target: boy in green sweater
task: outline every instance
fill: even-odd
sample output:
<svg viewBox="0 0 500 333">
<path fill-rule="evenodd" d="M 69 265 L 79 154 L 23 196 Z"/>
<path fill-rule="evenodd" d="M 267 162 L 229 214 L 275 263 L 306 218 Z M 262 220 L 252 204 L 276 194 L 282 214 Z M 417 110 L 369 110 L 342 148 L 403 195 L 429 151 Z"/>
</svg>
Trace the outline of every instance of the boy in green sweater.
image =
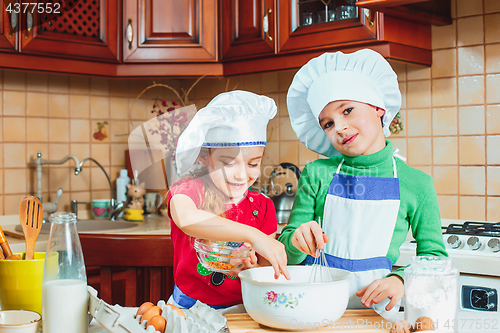
<svg viewBox="0 0 500 333">
<path fill-rule="evenodd" d="M 436 193 L 430 176 L 405 164 L 401 159 L 394 157 L 392 143 L 384 138 L 390 134 L 388 128 L 393 118 L 400 109 L 401 99 L 396 75 L 386 60 L 376 52 L 366 49 L 349 54 L 327 53 L 311 60 L 298 71 L 288 91 L 287 102 L 292 126 L 300 141 L 310 149 L 329 158 L 317 160 L 306 165 L 301 175 L 291 216 L 279 239 L 285 245 L 289 264 L 312 264 L 318 248 L 324 250 L 330 267 L 342 268 L 353 272 L 348 308 L 372 307 L 387 319 L 393 321 L 398 318 L 399 302 L 404 293 L 403 268 L 392 273 L 392 266 L 400 256 L 399 250 L 410 228 L 417 243 L 417 255 L 447 256 L 441 233 L 441 224 Z"/>
</svg>

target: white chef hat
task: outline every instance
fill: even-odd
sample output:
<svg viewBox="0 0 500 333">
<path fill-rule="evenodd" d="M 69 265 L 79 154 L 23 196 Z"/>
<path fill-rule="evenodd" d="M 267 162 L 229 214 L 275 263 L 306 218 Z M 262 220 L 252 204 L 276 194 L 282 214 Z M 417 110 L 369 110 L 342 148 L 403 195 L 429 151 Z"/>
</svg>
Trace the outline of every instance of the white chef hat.
<svg viewBox="0 0 500 333">
<path fill-rule="evenodd" d="M 178 174 L 183 174 L 194 164 L 202 147 L 220 148 L 229 147 L 266 146 L 267 124 L 275 115 L 277 110 L 274 100 L 268 97 L 245 91 L 237 90 L 220 94 L 210 101 L 207 106 L 199 110 L 179 138 L 176 150 L 176 161 Z"/>
<path fill-rule="evenodd" d="M 363 49 L 350 54 L 345 54 L 341 52 L 325 53 L 311 60 L 296 73 L 287 94 L 287 105 L 292 126 L 299 140 L 310 149 L 325 156 L 330 157 L 339 154 L 333 146 L 319 124 L 318 116 L 328 103 L 339 100 L 348 100 L 360 102 L 379 107 L 385 110 L 383 118 L 383 130 L 386 137 L 390 135 L 389 126 L 392 120 L 399 110 L 401 103 L 401 96 L 397 80 L 397 76 L 387 61 L 378 53 L 369 49 Z"/>
</svg>

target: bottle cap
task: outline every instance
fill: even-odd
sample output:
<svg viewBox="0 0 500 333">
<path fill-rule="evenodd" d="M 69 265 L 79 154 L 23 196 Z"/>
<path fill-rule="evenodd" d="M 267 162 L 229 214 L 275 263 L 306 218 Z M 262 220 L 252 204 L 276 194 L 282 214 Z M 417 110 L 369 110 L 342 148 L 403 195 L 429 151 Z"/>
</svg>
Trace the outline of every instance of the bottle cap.
<svg viewBox="0 0 500 333">
<path fill-rule="evenodd" d="M 128 177 L 128 170 L 126 169 L 121 169 L 120 172 L 120 177 Z"/>
</svg>

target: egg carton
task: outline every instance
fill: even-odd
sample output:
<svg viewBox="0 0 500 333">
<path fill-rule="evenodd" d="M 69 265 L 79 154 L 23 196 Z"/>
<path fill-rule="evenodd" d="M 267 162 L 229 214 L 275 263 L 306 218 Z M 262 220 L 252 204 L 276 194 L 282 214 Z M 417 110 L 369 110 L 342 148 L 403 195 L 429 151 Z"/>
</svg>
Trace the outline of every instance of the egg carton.
<svg viewBox="0 0 500 333">
<path fill-rule="evenodd" d="M 213 309 L 201 302 L 197 301 L 195 305 L 188 310 L 182 309 L 187 318 L 185 319 L 169 306 L 166 305 L 165 301 L 161 300 L 156 304 L 162 309 L 162 315 L 167 321 L 167 325 L 165 329 L 165 333 L 188 333 L 192 332 L 207 333 L 214 333 L 227 332 L 225 317 Z M 147 321 L 140 322 L 142 315 L 135 317 L 138 308 L 125 308 L 118 305 L 110 305 L 97 297 L 97 291 L 91 287 L 88 287 L 89 297 L 89 312 L 101 326 L 111 333 L 160 333 L 152 326 L 147 327 Z"/>
</svg>

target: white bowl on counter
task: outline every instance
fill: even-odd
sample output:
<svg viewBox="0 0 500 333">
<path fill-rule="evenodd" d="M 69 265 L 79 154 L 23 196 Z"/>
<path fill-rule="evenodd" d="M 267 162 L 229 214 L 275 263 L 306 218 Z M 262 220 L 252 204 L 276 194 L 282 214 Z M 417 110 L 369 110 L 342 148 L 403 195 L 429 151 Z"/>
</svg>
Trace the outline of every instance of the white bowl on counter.
<svg viewBox="0 0 500 333">
<path fill-rule="evenodd" d="M 309 282 L 313 270 L 319 268 L 311 266 L 287 266 L 292 280 L 287 280 L 282 276 L 274 280 L 274 270 L 271 266 L 248 269 L 239 273 L 242 289 L 243 304 L 250 317 L 261 324 L 279 329 L 292 330 L 307 327 L 313 327 L 338 320 L 345 312 L 349 299 L 350 281 L 352 273 L 340 269 L 321 267 L 322 271 L 329 268 L 333 281 L 327 282 Z"/>
</svg>

